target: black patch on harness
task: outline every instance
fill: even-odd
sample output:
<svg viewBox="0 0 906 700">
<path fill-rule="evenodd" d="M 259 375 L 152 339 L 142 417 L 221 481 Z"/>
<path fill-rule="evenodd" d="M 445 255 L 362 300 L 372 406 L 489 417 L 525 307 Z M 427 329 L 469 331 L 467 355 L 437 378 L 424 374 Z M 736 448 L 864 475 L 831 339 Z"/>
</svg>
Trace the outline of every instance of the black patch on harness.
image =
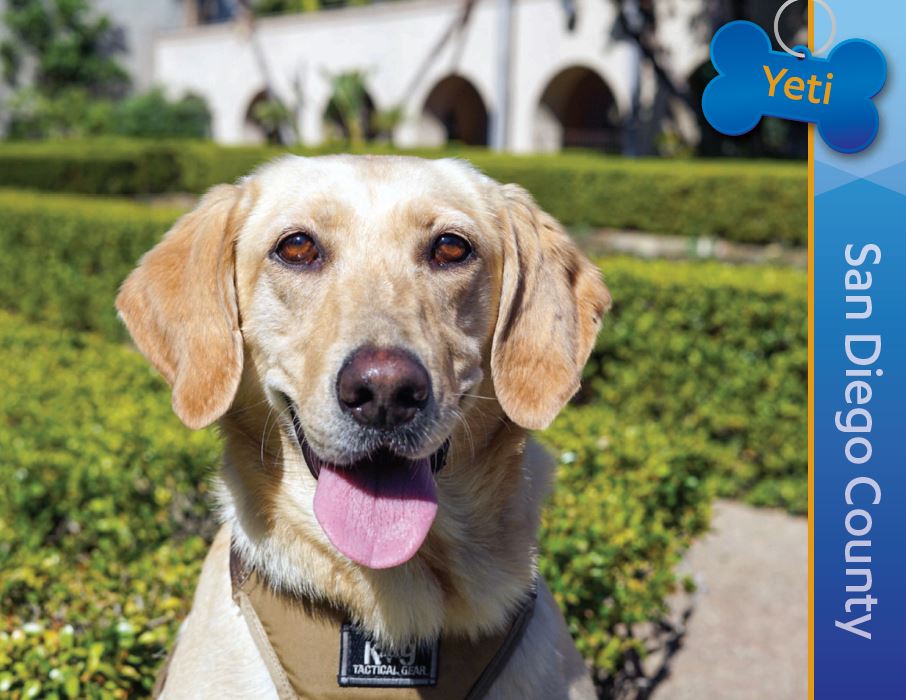
<svg viewBox="0 0 906 700">
<path fill-rule="evenodd" d="M 433 686 L 437 684 L 438 666 L 438 642 L 425 646 L 411 646 L 401 650 L 396 654 L 385 653 L 371 641 L 370 637 L 359 629 L 349 623 L 344 623 L 341 629 L 340 662 L 338 677 L 338 685 L 345 687 L 402 687 Z"/>
</svg>

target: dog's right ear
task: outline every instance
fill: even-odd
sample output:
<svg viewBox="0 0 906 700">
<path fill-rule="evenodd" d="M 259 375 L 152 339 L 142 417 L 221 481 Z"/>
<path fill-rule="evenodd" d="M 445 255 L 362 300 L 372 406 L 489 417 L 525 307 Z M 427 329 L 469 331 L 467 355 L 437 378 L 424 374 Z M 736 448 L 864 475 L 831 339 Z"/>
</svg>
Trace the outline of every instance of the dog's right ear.
<svg viewBox="0 0 906 700">
<path fill-rule="evenodd" d="M 157 246 L 147 253 L 123 284 L 116 301 L 116 308 L 138 347 L 172 387 L 172 405 L 175 413 L 191 429 L 203 428 L 221 417 L 230 407 L 241 377 L 243 360 L 243 348 L 234 278 L 234 243 L 239 224 L 237 206 L 242 190 L 237 186 L 221 185 L 209 191 L 194 210 L 180 219 Z"/>
</svg>

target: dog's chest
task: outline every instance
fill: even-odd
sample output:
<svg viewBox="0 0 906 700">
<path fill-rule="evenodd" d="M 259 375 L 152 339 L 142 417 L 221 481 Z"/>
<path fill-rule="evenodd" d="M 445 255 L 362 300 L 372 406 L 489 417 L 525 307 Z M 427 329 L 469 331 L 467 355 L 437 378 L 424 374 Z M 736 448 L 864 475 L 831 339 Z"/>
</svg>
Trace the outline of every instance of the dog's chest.
<svg viewBox="0 0 906 700">
<path fill-rule="evenodd" d="M 526 628 L 534 609 L 534 592 L 508 627 L 502 633 L 475 641 L 464 638 L 444 637 L 430 644 L 391 650 L 382 649 L 366 634 L 346 622 L 342 613 L 330 607 L 286 596 L 275 591 L 244 566 L 234 549 L 230 564 L 234 600 L 239 607 L 260 654 L 268 669 L 280 698 L 368 698 L 392 700 L 407 698 L 446 700 L 471 700 L 483 697 L 506 664 Z"/>
</svg>

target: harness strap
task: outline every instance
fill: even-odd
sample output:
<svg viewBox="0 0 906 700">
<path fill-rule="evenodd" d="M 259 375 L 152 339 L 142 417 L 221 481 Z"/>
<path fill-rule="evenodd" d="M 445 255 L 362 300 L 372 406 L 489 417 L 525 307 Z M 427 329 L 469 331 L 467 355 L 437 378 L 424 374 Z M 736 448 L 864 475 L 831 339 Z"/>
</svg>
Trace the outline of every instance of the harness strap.
<svg viewBox="0 0 906 700">
<path fill-rule="evenodd" d="M 233 599 L 241 611 L 251 635 L 273 681 L 280 700 L 295 700 L 295 693 L 274 650 L 247 594 L 243 589 L 251 573 L 251 569 L 246 568 L 231 542 L 229 566 Z"/>
<path fill-rule="evenodd" d="M 252 568 L 246 566 L 236 549 L 231 546 L 230 565 L 233 594 L 271 676 L 281 700 L 304 698 L 312 700 L 351 700 L 359 697 L 374 700 L 480 700 L 499 676 L 525 632 L 534 611 L 536 592 L 534 585 L 516 617 L 504 633 L 474 641 L 454 637 L 441 639 L 439 671 L 436 685 L 413 687 L 339 687 L 336 672 L 340 665 L 340 635 L 344 620 L 343 612 L 329 606 L 281 594 L 264 583 Z"/>
<path fill-rule="evenodd" d="M 517 614 L 497 652 L 483 671 L 469 692 L 465 700 L 478 700 L 484 697 L 494 682 L 503 670 L 525 633 L 531 620 L 534 610 L 537 597 L 537 585 L 533 583 L 526 601 Z"/>
<path fill-rule="evenodd" d="M 258 617 L 248 596 L 244 591 L 238 590 L 233 596 L 238 605 L 261 657 L 265 664 L 273 682 L 280 700 L 297 700 L 298 696 L 284 670 L 279 658 L 269 640 L 267 633 Z"/>
<path fill-rule="evenodd" d="M 155 678 L 155 682 L 150 696 L 153 700 L 157 700 L 161 695 L 164 689 L 169 670 L 175 651 L 176 645 L 174 644 L 157 673 Z"/>
</svg>

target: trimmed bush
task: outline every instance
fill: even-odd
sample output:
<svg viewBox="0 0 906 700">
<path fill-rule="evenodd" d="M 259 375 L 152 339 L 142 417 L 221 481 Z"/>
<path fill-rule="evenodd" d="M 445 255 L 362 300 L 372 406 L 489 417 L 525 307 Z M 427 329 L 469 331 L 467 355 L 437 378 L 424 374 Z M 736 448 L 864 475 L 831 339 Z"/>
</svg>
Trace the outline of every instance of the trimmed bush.
<svg viewBox="0 0 906 700">
<path fill-rule="evenodd" d="M 551 428 L 537 437 L 559 457 L 555 489 L 543 516 L 540 546 L 540 566 L 580 651 L 602 675 L 612 675 L 622 668 L 627 655 L 646 656 L 644 641 L 633 636 L 635 626 L 664 618 L 667 596 L 676 590 L 675 566 L 693 537 L 707 528 L 712 490 L 711 476 L 715 468 L 706 440 L 700 435 L 675 435 L 652 423 L 634 422 L 637 417 L 599 407 L 566 408 Z"/>
<path fill-rule="evenodd" d="M 188 607 L 205 550 L 202 534 L 209 534 L 207 501 L 208 475 L 219 462 L 220 443 L 212 431 L 189 433 L 172 414 L 166 389 L 141 356 L 126 347 L 83 334 L 27 325 L 19 318 L 0 313 L 0 478 L 5 486 L 0 492 L 0 649 L 0 694 L 4 697 L 124 697 L 147 694 L 153 674 Z"/>
<path fill-rule="evenodd" d="M 629 159 L 578 152 L 559 155 L 516 156 L 498 154 L 475 148 L 450 150 L 413 150 L 408 153 L 429 157 L 461 156 L 498 181 L 519 183 L 531 191 L 541 205 L 571 227 L 607 227 L 695 237 L 718 237 L 740 242 L 805 246 L 807 241 L 807 173 L 805 165 L 764 161 Z M 71 143 L 5 144 L 0 147 L 0 185 L 89 194 L 136 194 L 178 191 L 201 192 L 215 184 L 234 181 L 284 150 L 262 147 L 223 147 L 203 142 L 88 141 Z M 316 155 L 332 151 L 330 147 L 299 150 L 301 154 Z M 368 153 L 390 153 L 388 148 L 370 147 Z"/>
<path fill-rule="evenodd" d="M 706 443 L 710 460 L 716 465 L 720 495 L 742 497 L 757 505 L 782 506 L 795 513 L 807 512 L 807 280 L 804 271 L 760 266 L 743 267 L 710 262 L 681 263 L 620 258 L 600 261 L 616 302 L 586 369 L 586 383 L 580 400 L 601 403 L 636 421 L 657 424 L 667 435 L 697 435 Z"/>
<path fill-rule="evenodd" d="M 805 272 L 786 268 L 733 266 L 711 262 L 672 262 L 611 258 L 600 262 L 616 302 L 586 371 L 586 385 L 580 401 L 599 400 L 640 420 L 656 422 L 668 433 L 700 433 L 712 448 L 711 458 L 722 473 L 720 494 L 741 497 L 760 505 L 779 505 L 801 514 L 807 507 L 806 479 L 807 317 Z M 99 331 L 113 340 L 127 337 L 111 306 L 117 287 L 144 251 L 153 246 L 178 213 L 108 200 L 0 192 L 0 241 L 6 254 L 0 258 L 0 305 L 35 319 L 79 330 Z"/>
<path fill-rule="evenodd" d="M 497 180 L 518 183 L 533 193 L 540 205 L 568 226 L 617 228 L 694 237 L 715 237 L 745 243 L 803 246 L 807 245 L 807 173 L 804 166 L 763 162 L 690 161 L 655 159 L 633 160 L 576 155 L 560 156 L 506 157 L 489 154 L 469 157 L 475 165 Z"/>
<path fill-rule="evenodd" d="M 0 259 L 0 307 L 20 312 L 27 317 L 71 329 L 99 331 L 111 338 L 126 339 L 126 334 L 113 309 L 113 300 L 119 285 L 144 252 L 156 242 L 179 215 L 172 209 L 158 209 L 101 198 L 41 195 L 21 192 L 0 192 L 0 239 L 4 252 Z"/>
<path fill-rule="evenodd" d="M 6 624 L 0 635 L 0 693 L 14 697 L 121 697 L 145 695 L 188 607 L 204 554 L 207 537 L 212 531 L 206 506 L 207 478 L 218 459 L 219 443 L 213 431 L 189 433 L 171 413 L 168 390 L 134 351 L 96 336 L 29 325 L 20 318 L 0 313 L 0 380 L 6 390 L 0 396 L 0 477 L 7 486 L 0 494 L 0 612 Z M 626 653 L 642 650 L 628 630 L 634 623 L 659 617 L 676 582 L 672 569 L 685 545 L 707 525 L 709 462 L 702 445 L 691 439 L 670 439 L 653 426 L 626 425 L 616 413 L 594 409 L 569 409 L 542 438 L 559 453 L 558 484 L 543 523 L 541 566 L 582 650 L 602 675 L 617 672 Z"/>
<path fill-rule="evenodd" d="M 0 186 L 27 188 L 37 190 L 81 194 L 114 195 L 128 195 L 178 191 L 182 189 L 182 175 L 174 147 L 149 143 L 112 140 L 91 142 L 35 142 L 5 143 L 0 146 Z"/>
</svg>

